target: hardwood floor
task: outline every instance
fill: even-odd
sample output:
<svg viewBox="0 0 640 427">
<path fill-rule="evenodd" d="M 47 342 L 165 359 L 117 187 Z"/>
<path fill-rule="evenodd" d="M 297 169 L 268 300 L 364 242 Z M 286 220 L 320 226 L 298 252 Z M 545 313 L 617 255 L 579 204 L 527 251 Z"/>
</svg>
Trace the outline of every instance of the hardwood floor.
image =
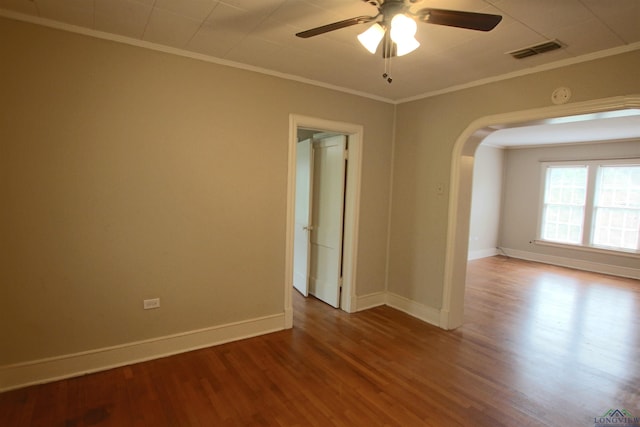
<svg viewBox="0 0 640 427">
<path fill-rule="evenodd" d="M 448 333 L 386 306 L 350 315 L 312 299 L 296 295 L 294 329 L 90 375 L 0 394 L 0 426 L 292 426 L 594 426 L 594 419 L 610 409 L 625 409 L 640 418 L 640 283 L 636 280 L 605 276 L 500 257 L 495 257 L 469 262 L 465 326 Z"/>
</svg>

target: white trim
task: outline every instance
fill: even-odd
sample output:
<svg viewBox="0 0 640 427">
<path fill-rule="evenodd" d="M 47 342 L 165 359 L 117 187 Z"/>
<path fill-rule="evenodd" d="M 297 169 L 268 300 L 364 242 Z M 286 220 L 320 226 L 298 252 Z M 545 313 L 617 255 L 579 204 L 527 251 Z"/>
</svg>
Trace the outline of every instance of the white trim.
<svg viewBox="0 0 640 427">
<path fill-rule="evenodd" d="M 375 307 L 385 305 L 387 304 L 387 292 L 377 292 L 370 294 L 366 295 L 357 297 L 355 307 L 355 311 L 361 311 L 369 309 Z"/>
<path fill-rule="evenodd" d="M 623 250 L 606 248 L 606 247 L 591 246 L 573 245 L 537 239 L 533 241 L 536 245 L 554 247 L 579 251 L 595 253 L 608 255 L 612 255 L 620 257 L 624 257 L 635 258 L 640 260 L 640 252 L 628 251 Z"/>
<path fill-rule="evenodd" d="M 608 264 L 598 263 L 582 260 L 551 255 L 518 250 L 507 248 L 502 248 L 504 255 L 514 258 L 571 268 L 587 271 L 629 278 L 640 279 L 640 269 L 617 266 Z"/>
<path fill-rule="evenodd" d="M 634 154 L 634 155 L 610 157 L 593 158 L 589 157 L 581 158 L 577 155 L 568 160 L 565 156 L 557 158 L 543 158 L 539 160 L 539 163 L 551 166 L 557 163 L 562 164 L 574 164 L 578 165 L 588 163 L 592 163 L 605 162 L 613 164 L 624 164 L 630 162 L 635 165 L 640 164 L 640 158 Z M 635 139 L 626 141 L 614 140 L 606 140 L 595 143 L 601 145 L 605 143 L 626 142 L 640 142 L 640 139 Z M 584 144 L 575 144 L 583 146 L 590 143 L 586 143 Z"/>
<path fill-rule="evenodd" d="M 391 292 L 378 292 L 362 296 L 357 298 L 357 311 L 361 311 L 384 305 L 406 313 L 411 316 L 425 322 L 436 326 L 440 326 L 440 320 L 441 314 L 439 310 L 417 302 Z"/>
<path fill-rule="evenodd" d="M 441 314 L 439 310 L 425 305 L 396 294 L 395 293 L 387 292 L 386 296 L 387 304 L 391 307 L 404 312 L 423 321 L 436 326 L 441 326 L 440 323 Z"/>
<path fill-rule="evenodd" d="M 295 192 L 297 156 L 297 132 L 298 126 L 296 121 L 290 115 L 289 122 L 289 138 L 288 157 L 287 190 L 286 194 L 287 198 L 286 210 L 285 247 L 285 271 L 284 294 L 284 304 L 286 328 L 293 328 L 293 316 L 292 295 L 294 274 L 293 269 L 294 245 L 295 223 Z"/>
<path fill-rule="evenodd" d="M 472 260 L 490 257 L 494 256 L 499 254 L 499 250 L 496 248 L 489 248 L 485 249 L 477 250 L 473 251 L 469 251 L 468 256 L 468 261 Z"/>
<path fill-rule="evenodd" d="M 605 139 L 589 141 L 567 142 L 537 144 L 515 145 L 504 146 L 484 143 L 482 145 L 492 146 L 508 150 L 532 149 L 539 148 L 557 147 L 561 146 L 563 147 L 572 146 L 579 146 L 583 147 L 587 145 L 598 145 L 604 143 L 615 143 L 636 142 L 640 140 L 638 137 L 628 137 L 630 138 Z M 549 160 L 551 162 L 557 160 Z"/>
<path fill-rule="evenodd" d="M 285 329 L 285 314 L 278 314 L 191 331 L 99 349 L 8 365 L 0 366 L 0 392 L 27 386 L 58 380 L 159 358 L 261 335 Z"/>
<path fill-rule="evenodd" d="M 545 124 L 556 118 L 583 114 L 615 112 L 621 110 L 640 108 L 640 94 L 631 95 L 546 107 L 482 117 L 474 121 L 460 134 L 452 150 L 447 235 L 443 291 L 441 328 L 452 329 L 463 324 L 464 298 L 468 250 L 470 207 L 471 201 L 470 192 L 475 151 L 484 138 L 496 130 L 507 127 L 515 127 L 533 124 Z"/>
<path fill-rule="evenodd" d="M 287 319 L 288 325 L 292 324 L 293 260 L 293 243 L 295 220 L 295 192 L 297 129 L 303 128 L 349 135 L 349 164 L 347 170 L 347 179 L 345 201 L 344 230 L 343 281 L 340 308 L 347 312 L 356 312 L 356 280 L 360 199 L 362 156 L 362 147 L 364 139 L 364 129 L 362 125 L 334 121 L 295 114 L 289 114 L 289 135 L 287 193 L 285 263 L 285 282 L 284 301 L 285 313 L 291 314 L 291 319 Z"/>
<path fill-rule="evenodd" d="M 395 100 L 348 88 L 314 80 L 299 76 L 275 71 L 259 67 L 223 59 L 208 55 L 171 47 L 133 38 L 55 21 L 48 19 L 6 10 L 0 8 L 0 17 L 24 22 L 101 39 L 143 48 L 202 61 L 272 76 L 341 92 L 391 104 L 395 104 Z"/>
<path fill-rule="evenodd" d="M 436 326 L 440 326 L 441 311 L 437 309 L 417 302 L 391 292 L 378 292 L 362 296 L 357 298 L 357 311 L 361 311 L 384 305 L 404 312 L 420 320 Z"/>
</svg>

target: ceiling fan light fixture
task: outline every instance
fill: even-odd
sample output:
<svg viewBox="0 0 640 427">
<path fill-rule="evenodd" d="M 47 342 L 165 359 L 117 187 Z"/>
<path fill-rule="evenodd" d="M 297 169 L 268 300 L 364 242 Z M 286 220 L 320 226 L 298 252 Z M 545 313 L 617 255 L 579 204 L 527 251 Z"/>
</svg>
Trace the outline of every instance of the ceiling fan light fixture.
<svg viewBox="0 0 640 427">
<path fill-rule="evenodd" d="M 419 47 L 420 43 L 414 37 L 417 30 L 417 25 L 415 21 L 409 17 L 403 14 L 396 14 L 391 21 L 390 36 L 393 42 L 395 42 L 397 46 L 397 56 L 403 56 L 413 51 Z"/>
<path fill-rule="evenodd" d="M 391 21 L 391 27 L 390 34 L 391 38 L 395 43 L 399 44 L 410 39 L 415 40 L 414 36 L 415 36 L 417 29 L 417 25 L 415 21 L 407 16 L 403 14 L 396 14 Z"/>
<path fill-rule="evenodd" d="M 396 52 L 397 56 L 402 56 L 407 54 L 413 51 L 419 47 L 420 43 L 416 39 L 412 37 L 401 41 L 400 43 L 396 42 L 397 50 Z"/>
<path fill-rule="evenodd" d="M 417 29 L 417 21 L 423 23 L 481 31 L 492 31 L 501 21 L 503 16 L 490 14 L 446 9 L 424 8 L 417 10 L 411 10 L 411 5 L 421 0 L 365 0 L 365 2 L 377 8 L 378 14 L 371 16 L 358 16 L 324 25 L 297 33 L 296 37 L 308 38 L 360 24 L 375 23 L 366 30 L 357 36 L 360 42 L 370 53 L 375 54 L 382 41 L 382 55 L 385 61 L 385 72 L 383 76 L 390 84 L 392 80 L 387 73 L 392 58 L 396 56 L 403 56 L 417 49 L 420 45 L 415 36 Z"/>
<path fill-rule="evenodd" d="M 385 30 L 380 24 L 376 23 L 370 27 L 365 31 L 357 36 L 357 37 L 360 42 L 367 50 L 374 55 L 385 33 Z"/>
</svg>

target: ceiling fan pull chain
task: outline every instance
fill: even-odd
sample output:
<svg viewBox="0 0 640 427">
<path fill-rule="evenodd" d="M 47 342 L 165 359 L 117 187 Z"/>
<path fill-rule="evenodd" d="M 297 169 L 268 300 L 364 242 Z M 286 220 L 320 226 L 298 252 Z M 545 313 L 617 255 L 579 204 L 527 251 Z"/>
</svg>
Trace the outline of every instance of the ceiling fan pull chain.
<svg viewBox="0 0 640 427">
<path fill-rule="evenodd" d="M 390 75 L 390 71 L 391 57 L 388 57 L 384 59 L 385 68 L 382 77 L 390 84 L 391 84 L 393 79 Z"/>
</svg>

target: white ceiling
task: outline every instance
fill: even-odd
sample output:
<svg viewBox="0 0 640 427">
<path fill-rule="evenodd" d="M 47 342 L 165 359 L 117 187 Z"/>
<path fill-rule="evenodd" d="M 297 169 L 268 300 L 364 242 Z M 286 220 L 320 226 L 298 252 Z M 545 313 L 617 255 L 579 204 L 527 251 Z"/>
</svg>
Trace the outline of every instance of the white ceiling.
<svg viewBox="0 0 640 427">
<path fill-rule="evenodd" d="M 361 0 L 18 0 L 0 0 L 1 15 L 49 24 L 55 21 L 87 29 L 126 37 L 133 41 L 143 41 L 287 75 L 391 101 L 405 100 L 544 65 L 616 48 L 640 48 L 640 0 L 424 0 L 416 2 L 412 9 L 428 7 L 481 12 L 503 15 L 503 21 L 490 33 L 420 23 L 416 37 L 422 44 L 418 51 L 391 61 L 393 83 L 389 84 L 381 77 L 385 64 L 381 56 L 369 54 L 356 40 L 356 35 L 366 29 L 367 25 L 358 25 L 307 39 L 295 37 L 297 32 L 336 21 L 362 15 L 376 15 L 376 8 Z M 566 48 L 517 61 L 504 53 L 551 39 L 558 39 Z"/>
</svg>

